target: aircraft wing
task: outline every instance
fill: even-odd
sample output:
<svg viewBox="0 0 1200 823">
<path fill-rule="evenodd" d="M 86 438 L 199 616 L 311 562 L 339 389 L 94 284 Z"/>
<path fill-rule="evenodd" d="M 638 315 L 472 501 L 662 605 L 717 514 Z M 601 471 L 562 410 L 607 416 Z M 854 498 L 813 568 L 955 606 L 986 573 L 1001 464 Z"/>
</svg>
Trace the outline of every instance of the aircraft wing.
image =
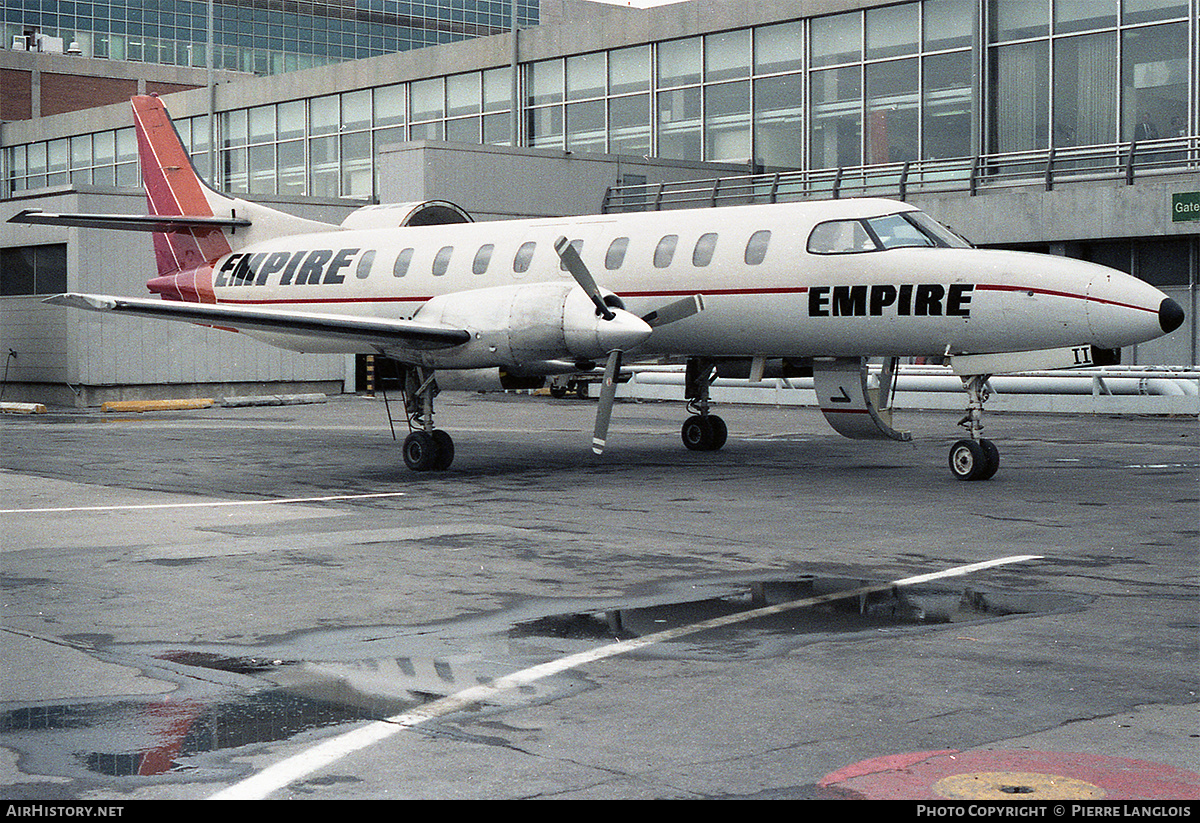
<svg viewBox="0 0 1200 823">
<path fill-rule="evenodd" d="M 181 302 L 153 299 L 68 293 L 46 298 L 46 303 L 88 310 L 175 320 L 238 330 L 267 332 L 319 339 L 336 339 L 362 342 L 372 346 L 401 347 L 427 350 L 453 347 L 465 342 L 471 337 L 467 330 L 407 320 L 299 312 L 267 308 Z"/>
</svg>

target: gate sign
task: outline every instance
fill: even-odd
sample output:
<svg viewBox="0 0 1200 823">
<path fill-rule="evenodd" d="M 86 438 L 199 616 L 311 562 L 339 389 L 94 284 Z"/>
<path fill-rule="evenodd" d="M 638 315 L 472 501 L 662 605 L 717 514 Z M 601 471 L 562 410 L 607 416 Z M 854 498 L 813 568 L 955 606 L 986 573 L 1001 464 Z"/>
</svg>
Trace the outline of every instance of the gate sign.
<svg viewBox="0 0 1200 823">
<path fill-rule="evenodd" d="M 1200 192 L 1186 192 L 1182 193 L 1176 193 L 1172 195 L 1172 222 L 1200 221 Z"/>
</svg>

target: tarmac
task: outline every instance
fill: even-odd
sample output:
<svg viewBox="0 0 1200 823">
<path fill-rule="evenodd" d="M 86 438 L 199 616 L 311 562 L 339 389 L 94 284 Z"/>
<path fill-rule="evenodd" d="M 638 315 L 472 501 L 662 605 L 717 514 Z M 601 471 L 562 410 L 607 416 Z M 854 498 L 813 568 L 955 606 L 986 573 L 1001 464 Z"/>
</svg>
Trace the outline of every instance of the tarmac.
<svg viewBox="0 0 1200 823">
<path fill-rule="evenodd" d="M 959 483 L 946 467 L 960 412 L 897 412 L 897 425 L 913 430 L 913 443 L 849 441 L 834 434 L 814 408 L 720 405 L 730 439 L 719 453 L 689 453 L 680 443 L 683 404 L 618 402 L 604 456 L 590 454 L 593 401 L 510 394 L 441 394 L 436 421 L 455 437 L 456 459 L 448 471 L 416 474 L 405 469 L 381 399 L 345 396 L 327 402 L 107 412 L 63 410 L 0 417 L 0 517 L 4 613 L 0 644 L 0 796 L 15 803 L 119 803 L 147 799 L 883 799 L 948 803 L 1050 803 L 1067 817 L 1116 812 L 1185 816 L 1200 798 L 1200 450 L 1195 416 L 985 414 L 986 434 L 1001 447 L 1001 469 L 990 482 Z"/>
</svg>

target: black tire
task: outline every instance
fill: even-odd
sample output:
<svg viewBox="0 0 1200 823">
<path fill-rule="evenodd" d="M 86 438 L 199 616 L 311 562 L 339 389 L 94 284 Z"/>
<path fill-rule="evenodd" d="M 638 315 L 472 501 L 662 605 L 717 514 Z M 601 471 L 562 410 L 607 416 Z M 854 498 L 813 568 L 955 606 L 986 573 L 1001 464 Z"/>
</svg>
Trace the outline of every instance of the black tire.
<svg viewBox="0 0 1200 823">
<path fill-rule="evenodd" d="M 713 428 L 708 419 L 699 415 L 693 415 L 686 420 L 681 429 L 681 435 L 684 446 L 693 451 L 707 451 L 712 450 L 714 439 L 714 433 Z"/>
<path fill-rule="evenodd" d="M 986 463 L 984 470 L 977 479 L 980 480 L 987 480 L 992 478 L 996 473 L 1000 464 L 1000 456 L 999 451 L 995 444 L 991 441 L 986 439 L 980 439 L 979 443 L 984 452 Z"/>
<path fill-rule="evenodd" d="M 959 440 L 951 448 L 949 455 L 949 463 L 951 471 L 958 480 L 971 481 L 981 479 L 988 468 L 988 462 L 984 447 L 974 440 Z"/>
<path fill-rule="evenodd" d="M 405 463 L 410 470 L 417 471 L 427 471 L 433 469 L 436 464 L 438 452 L 437 444 L 430 432 L 422 431 L 416 431 L 409 434 L 404 441 L 402 450 Z"/>
<path fill-rule="evenodd" d="M 724 421 L 721 417 L 714 415 L 709 415 L 708 419 L 712 428 L 713 438 L 711 449 L 715 451 L 721 449 L 727 441 L 728 437 L 728 430 Z"/>
<path fill-rule="evenodd" d="M 432 432 L 433 439 L 436 449 L 436 454 L 433 468 L 437 470 L 444 470 L 449 468 L 454 458 L 454 444 L 450 435 L 446 432 L 442 430 L 436 430 Z"/>
</svg>

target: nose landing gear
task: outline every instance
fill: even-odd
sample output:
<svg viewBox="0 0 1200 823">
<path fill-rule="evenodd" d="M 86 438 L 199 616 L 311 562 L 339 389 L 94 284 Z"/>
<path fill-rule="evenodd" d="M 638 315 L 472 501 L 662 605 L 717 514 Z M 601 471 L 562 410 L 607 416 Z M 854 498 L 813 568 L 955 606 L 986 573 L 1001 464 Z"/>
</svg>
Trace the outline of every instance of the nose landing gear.
<svg viewBox="0 0 1200 823">
<path fill-rule="evenodd" d="M 970 375 L 961 377 L 969 398 L 966 414 L 958 423 L 969 431 L 970 438 L 957 441 L 950 449 L 949 463 L 952 474 L 958 479 L 963 481 L 986 480 L 994 476 L 999 467 L 999 451 L 993 442 L 979 436 L 983 428 L 982 417 L 983 405 L 991 394 L 986 384 L 991 375 Z"/>
</svg>

